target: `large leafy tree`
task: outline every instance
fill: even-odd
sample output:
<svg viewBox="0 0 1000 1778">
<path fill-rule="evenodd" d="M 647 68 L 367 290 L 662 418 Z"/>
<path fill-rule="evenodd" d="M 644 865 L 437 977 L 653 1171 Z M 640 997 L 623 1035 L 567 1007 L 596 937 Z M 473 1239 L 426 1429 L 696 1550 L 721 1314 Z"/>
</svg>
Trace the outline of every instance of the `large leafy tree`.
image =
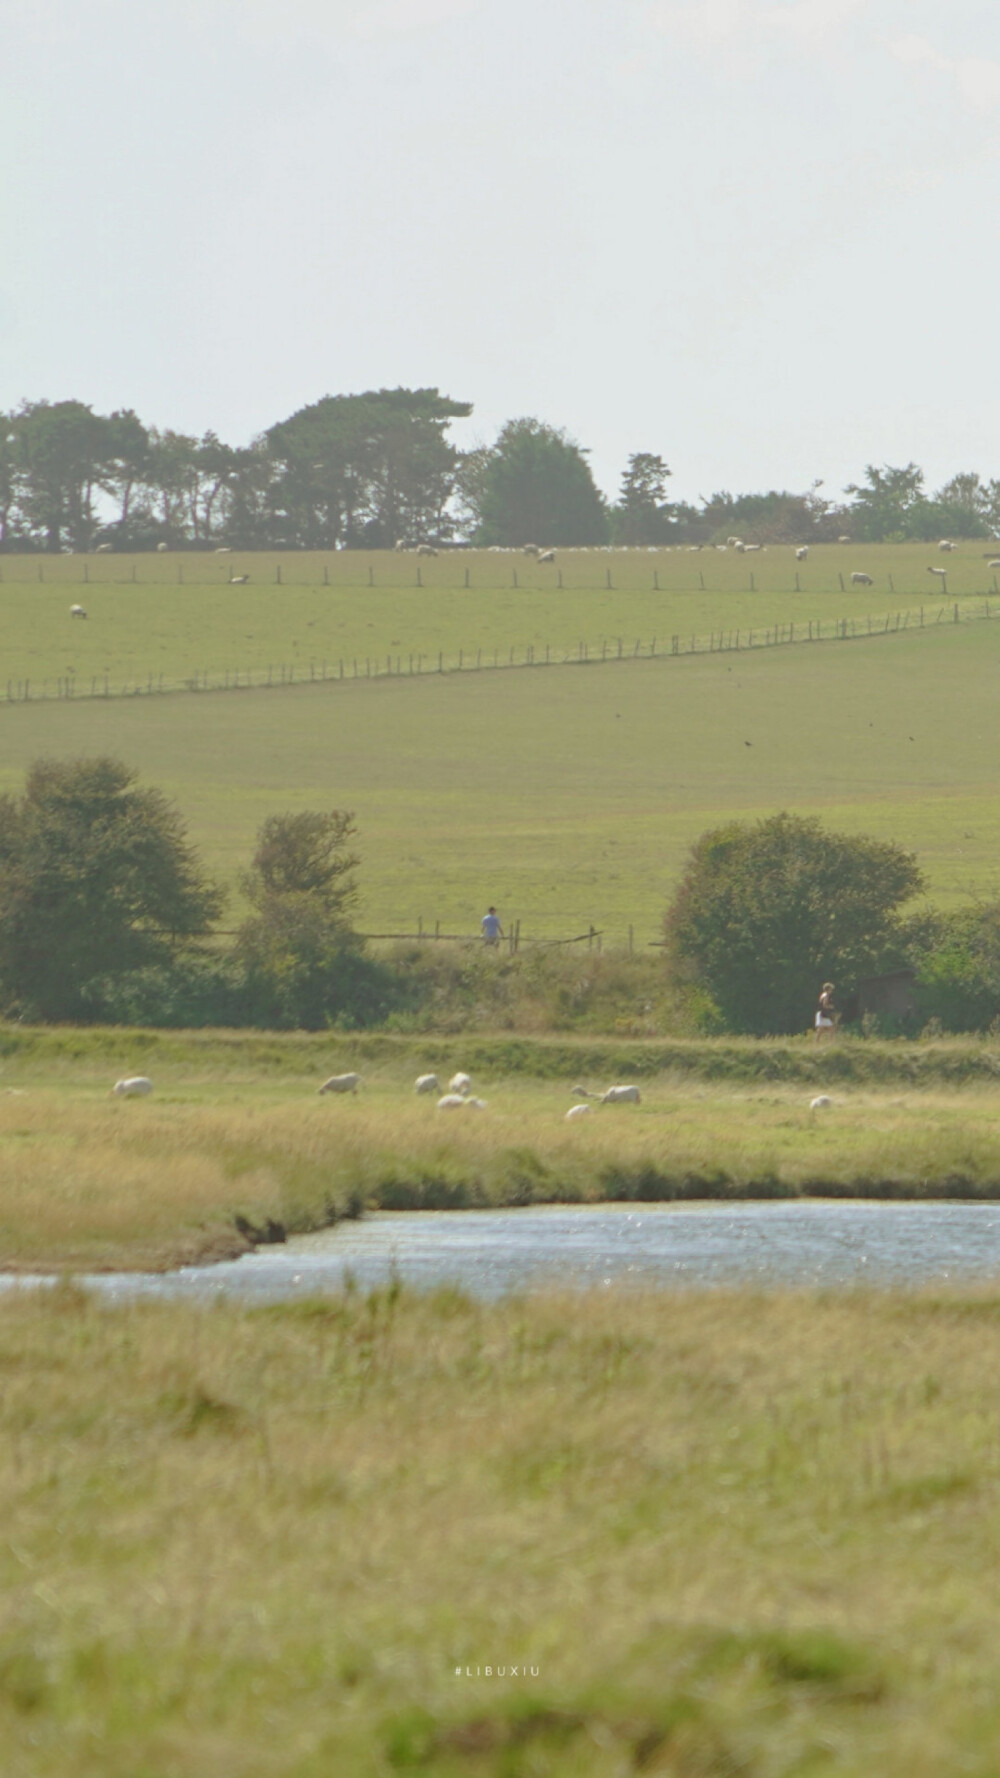
<svg viewBox="0 0 1000 1778">
<path fill-rule="evenodd" d="M 237 935 L 236 956 L 244 971 L 255 1023 L 320 1029 L 355 1001 L 362 941 L 352 927 L 350 915 L 358 896 L 355 873 L 359 860 L 349 845 L 356 833 L 351 813 L 334 810 L 270 816 L 261 826 L 251 866 L 241 884 L 254 910 Z"/>
<path fill-rule="evenodd" d="M 608 521 L 604 501 L 595 484 L 584 451 L 563 432 L 530 417 L 509 421 L 503 428 L 478 477 L 478 522 L 474 541 L 486 545 L 520 546 L 531 542 L 548 545 L 585 546 L 602 543 L 608 535 Z"/>
<path fill-rule="evenodd" d="M 28 528 L 43 539 L 46 548 L 58 552 L 66 541 L 76 551 L 90 548 L 98 523 L 94 500 L 114 447 L 110 420 L 94 413 L 88 405 L 70 400 L 57 403 L 25 403 L 13 418 L 13 445 L 19 489 L 19 507 Z"/>
<path fill-rule="evenodd" d="M 654 453 L 638 452 L 631 455 L 622 478 L 618 504 L 614 513 L 616 540 L 625 545 L 647 546 L 664 542 L 669 537 L 672 512 L 666 497 L 666 483 L 671 473 L 663 458 Z"/>
<path fill-rule="evenodd" d="M 923 889 L 924 881 L 913 855 L 892 843 L 828 832 L 818 820 L 783 813 L 753 824 L 734 822 L 705 833 L 694 847 L 674 901 L 664 920 L 669 969 L 677 986 L 698 989 L 732 1030 L 774 1035 L 802 1030 L 807 1025 L 820 983 L 828 977 L 842 987 L 897 961 L 902 938 L 898 909 Z"/>
<path fill-rule="evenodd" d="M 471 414 L 471 404 L 452 400 L 435 389 L 400 389 L 325 397 L 269 429 L 265 438 L 277 469 L 275 501 L 289 539 L 305 547 L 357 546 L 390 547 L 398 542 L 441 536 L 446 528 L 445 510 L 454 490 L 457 452 L 445 435 L 450 420 Z"/>
<path fill-rule="evenodd" d="M 0 1003 L 31 1017 L 53 1021 L 84 1016 L 98 981 L 117 979 L 140 967 L 169 961 L 181 944 L 206 931 L 221 909 L 221 895 L 204 878 L 177 811 L 157 789 L 138 786 L 135 773 L 116 759 L 100 758 L 36 762 L 29 771 L 23 795 L 0 797 Z"/>
</svg>

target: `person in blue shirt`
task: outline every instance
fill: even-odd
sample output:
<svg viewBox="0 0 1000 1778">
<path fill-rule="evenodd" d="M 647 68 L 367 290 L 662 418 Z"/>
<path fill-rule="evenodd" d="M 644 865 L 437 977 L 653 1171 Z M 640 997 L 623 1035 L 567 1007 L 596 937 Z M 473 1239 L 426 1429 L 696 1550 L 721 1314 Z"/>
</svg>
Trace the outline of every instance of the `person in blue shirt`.
<svg viewBox="0 0 1000 1778">
<path fill-rule="evenodd" d="M 488 945 L 496 945 L 504 936 L 502 926 L 495 907 L 491 906 L 483 917 L 481 925 L 484 942 Z"/>
</svg>

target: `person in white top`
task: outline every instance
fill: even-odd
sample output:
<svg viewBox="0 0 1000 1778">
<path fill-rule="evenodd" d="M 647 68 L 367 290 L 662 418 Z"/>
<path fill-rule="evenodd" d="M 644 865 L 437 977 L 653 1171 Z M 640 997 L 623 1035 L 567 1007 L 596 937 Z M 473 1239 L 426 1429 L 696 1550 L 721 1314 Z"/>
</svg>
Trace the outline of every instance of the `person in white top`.
<svg viewBox="0 0 1000 1778">
<path fill-rule="evenodd" d="M 491 906 L 482 918 L 481 925 L 484 942 L 488 945 L 496 945 L 504 936 L 502 926 L 495 907 Z"/>
</svg>

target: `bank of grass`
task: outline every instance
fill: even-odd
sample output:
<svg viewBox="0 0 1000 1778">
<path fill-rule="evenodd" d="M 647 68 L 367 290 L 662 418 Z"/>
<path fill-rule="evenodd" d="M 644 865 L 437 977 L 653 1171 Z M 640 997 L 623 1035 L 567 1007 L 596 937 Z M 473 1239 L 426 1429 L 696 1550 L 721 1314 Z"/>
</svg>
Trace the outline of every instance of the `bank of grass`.
<svg viewBox="0 0 1000 1778">
<path fill-rule="evenodd" d="M 381 1037 L 338 1048 L 324 1040 L 173 1034 L 131 1044 L 132 1033 L 18 1033 L 24 1049 L 6 1055 L 0 1090 L 0 1271 L 158 1269 L 238 1255 L 256 1242 L 314 1229 L 375 1209 L 471 1208 L 556 1202 L 784 1198 L 806 1196 L 1000 1199 L 1000 1090 L 990 1049 L 967 1041 L 925 1046 L 847 1044 L 819 1053 L 809 1044 L 564 1045 L 426 1046 Z M 416 1099 L 412 1084 L 418 1069 L 437 1066 L 443 1083 L 460 1064 L 471 1068 L 487 1109 L 439 1113 L 433 1097 Z M 566 1124 L 573 1084 L 594 1091 L 629 1078 L 642 1083 L 639 1106 L 595 1106 L 588 1117 Z M 126 1101 L 107 1095 L 115 1072 L 148 1072 L 156 1083 L 152 1098 Z M 315 1096 L 324 1075 L 354 1066 L 364 1075 L 359 1098 Z M 925 1063 L 921 1080 L 890 1070 L 911 1060 Z M 814 1113 L 809 1100 L 823 1088 L 832 1106 Z M 842 1067 L 854 1056 L 854 1079 Z"/>
<path fill-rule="evenodd" d="M 794 1295 L 609 1293 L 474 1304 L 452 1290 L 422 1297 L 397 1289 L 264 1309 L 147 1304 L 106 1309 L 71 1287 L 0 1300 L 0 1584 L 0 1745 L 11 1778 L 159 1778 L 212 1771 L 224 1778 L 388 1778 L 399 1771 L 445 1778 L 599 1778 L 640 1771 L 672 1778 L 777 1778 L 827 1772 L 841 1778 L 994 1778 L 997 1741 L 995 1556 L 1000 1520 L 995 1381 L 1000 1358 L 1000 1299 L 996 1292 Z"/>
</svg>

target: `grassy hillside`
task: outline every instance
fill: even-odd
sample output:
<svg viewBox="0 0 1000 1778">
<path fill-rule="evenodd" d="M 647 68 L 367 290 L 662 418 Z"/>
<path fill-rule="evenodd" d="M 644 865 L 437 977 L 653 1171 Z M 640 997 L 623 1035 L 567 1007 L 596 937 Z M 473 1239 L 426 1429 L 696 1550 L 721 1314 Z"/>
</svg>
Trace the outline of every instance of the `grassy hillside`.
<svg viewBox="0 0 1000 1778">
<path fill-rule="evenodd" d="M 947 565 L 949 596 L 961 599 L 995 590 L 996 579 L 978 545 L 942 558 L 933 547 L 824 547 L 799 565 L 789 547 L 748 556 L 710 551 L 561 552 L 551 568 L 519 555 L 462 552 L 419 561 L 412 555 L 183 556 L 0 558 L 0 620 L 3 642 L 0 695 L 27 678 L 36 694 L 71 675 L 82 693 L 97 685 L 181 683 L 198 674 L 276 674 L 282 664 L 301 673 L 375 668 L 448 662 L 522 658 L 527 647 L 560 658 L 581 648 L 631 651 L 714 634 L 846 618 L 926 606 L 928 618 L 941 605 L 941 586 L 926 567 Z M 852 588 L 849 576 L 854 567 L 873 574 L 873 588 Z M 69 603 L 83 599 L 89 615 L 86 623 L 69 618 Z M 246 587 L 229 586 L 230 573 L 252 576 Z"/>
<path fill-rule="evenodd" d="M 522 920 L 525 936 L 570 935 L 593 923 L 619 943 L 632 922 L 638 942 L 652 940 L 688 848 L 705 827 L 728 817 L 764 815 L 780 808 L 820 814 L 830 825 L 892 838 L 916 850 L 940 904 L 1000 892 L 1000 761 L 997 686 L 1000 669 L 1000 625 L 980 623 L 850 644 L 559 670 L 321 686 L 174 698 L 0 707 L 0 789 L 14 789 L 35 756 L 114 751 L 177 799 L 210 866 L 232 883 L 262 818 L 274 810 L 339 805 L 356 810 L 363 856 L 361 924 L 371 931 L 415 931 L 417 919 L 457 932 L 473 931 L 488 901 Z"/>
</svg>

